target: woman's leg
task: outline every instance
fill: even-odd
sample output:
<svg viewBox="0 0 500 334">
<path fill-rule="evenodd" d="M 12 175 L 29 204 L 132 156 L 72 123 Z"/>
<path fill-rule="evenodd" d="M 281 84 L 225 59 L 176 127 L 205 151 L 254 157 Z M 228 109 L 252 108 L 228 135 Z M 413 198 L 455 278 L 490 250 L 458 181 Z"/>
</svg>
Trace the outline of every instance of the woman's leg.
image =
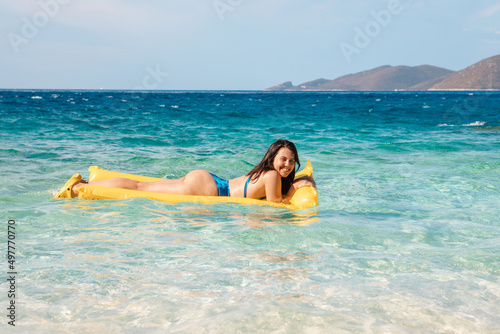
<svg viewBox="0 0 500 334">
<path fill-rule="evenodd" d="M 72 190 L 73 195 L 77 196 L 77 189 L 83 186 L 88 185 L 110 187 L 153 192 L 173 194 L 195 195 L 216 196 L 218 193 L 217 186 L 214 179 L 207 171 L 201 170 L 196 170 L 189 173 L 184 177 L 179 179 L 155 181 L 156 182 L 143 182 L 122 178 L 117 178 L 86 183 L 76 183 Z"/>
</svg>

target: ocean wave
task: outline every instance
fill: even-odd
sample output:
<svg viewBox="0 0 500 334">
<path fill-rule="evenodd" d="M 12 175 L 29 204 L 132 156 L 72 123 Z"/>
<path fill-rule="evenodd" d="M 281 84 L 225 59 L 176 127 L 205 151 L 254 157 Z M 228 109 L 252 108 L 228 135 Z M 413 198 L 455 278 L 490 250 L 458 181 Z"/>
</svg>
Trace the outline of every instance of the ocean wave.
<svg viewBox="0 0 500 334">
<path fill-rule="evenodd" d="M 466 124 L 461 125 L 463 126 L 482 126 L 486 124 L 486 122 L 483 122 L 477 121 L 472 123 Z"/>
<path fill-rule="evenodd" d="M 486 124 L 486 122 L 476 121 L 471 123 L 459 125 L 451 124 L 445 124 L 447 123 L 442 124 L 438 124 L 438 127 L 451 127 L 460 126 L 467 127 L 478 126 L 482 126 Z"/>
</svg>

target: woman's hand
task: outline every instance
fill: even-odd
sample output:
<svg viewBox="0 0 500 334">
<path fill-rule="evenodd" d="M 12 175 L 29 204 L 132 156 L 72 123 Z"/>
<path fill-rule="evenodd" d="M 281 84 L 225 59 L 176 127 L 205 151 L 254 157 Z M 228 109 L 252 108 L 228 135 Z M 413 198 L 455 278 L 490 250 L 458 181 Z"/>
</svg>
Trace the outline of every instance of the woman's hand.
<svg viewBox="0 0 500 334">
<path fill-rule="evenodd" d="M 281 201 L 282 204 L 288 204 L 292 203 L 290 201 L 291 198 L 288 198 L 287 196 L 284 196 Z"/>
<path fill-rule="evenodd" d="M 289 191 L 283 197 L 282 203 L 289 204 L 290 204 L 291 199 L 295 193 L 298 189 L 307 186 L 311 186 L 315 188 L 316 188 L 316 184 L 313 178 L 309 176 L 304 176 L 294 180 L 294 181 L 290 187 Z"/>
</svg>

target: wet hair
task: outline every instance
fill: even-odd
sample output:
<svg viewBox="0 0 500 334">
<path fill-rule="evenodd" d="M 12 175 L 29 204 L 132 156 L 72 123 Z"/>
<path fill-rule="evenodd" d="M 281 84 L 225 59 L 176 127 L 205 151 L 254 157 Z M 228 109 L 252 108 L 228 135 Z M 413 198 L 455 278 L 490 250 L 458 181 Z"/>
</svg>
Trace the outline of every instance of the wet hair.
<svg viewBox="0 0 500 334">
<path fill-rule="evenodd" d="M 296 164 L 298 165 L 297 169 L 300 168 L 300 163 L 298 153 L 295 145 L 291 142 L 287 140 L 280 139 L 273 143 L 269 148 L 261 162 L 250 171 L 246 176 L 251 176 L 251 181 L 255 181 L 265 172 L 270 170 L 274 170 L 274 160 L 277 155 L 279 150 L 284 147 L 289 149 L 293 152 Z M 295 169 L 295 165 L 292 171 L 286 178 L 281 178 L 281 189 L 282 195 L 286 194 L 290 188 L 292 184 L 295 177 L 296 167 Z"/>
</svg>

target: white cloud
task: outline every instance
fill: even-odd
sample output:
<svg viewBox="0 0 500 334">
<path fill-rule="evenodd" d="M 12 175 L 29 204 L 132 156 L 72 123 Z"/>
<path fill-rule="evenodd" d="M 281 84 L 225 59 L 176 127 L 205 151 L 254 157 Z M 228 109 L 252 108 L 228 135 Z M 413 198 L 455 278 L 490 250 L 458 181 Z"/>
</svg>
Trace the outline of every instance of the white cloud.
<svg viewBox="0 0 500 334">
<path fill-rule="evenodd" d="M 498 3 L 484 9 L 480 11 L 477 15 L 478 18 L 488 18 L 500 12 L 500 3 Z"/>
<path fill-rule="evenodd" d="M 215 13 L 207 12 L 207 8 L 212 10 L 211 6 L 200 5 L 199 1 L 191 0 L 185 0 L 181 2 L 171 1 L 159 2 L 149 2 L 114 0 L 69 0 L 67 4 L 60 4 L 55 0 L 53 1 L 59 7 L 55 15 L 51 15 L 50 22 L 56 23 L 81 30 L 96 32 L 103 35 L 120 35 L 152 33 L 162 33 L 167 35 L 173 32 L 178 33 L 183 29 L 187 31 L 197 29 L 201 23 L 212 17 Z M 5 15 L 9 11 L 19 17 L 19 23 L 24 16 L 30 20 L 36 13 L 44 10 L 40 4 L 51 1 L 22 1 L 0 0 L 0 7 L 5 7 L 0 16 Z"/>
<path fill-rule="evenodd" d="M 0 6 L 4 7 L 4 8 L 22 15 L 27 15 L 32 14 L 39 8 L 38 1 L 18 1 L 0 0 Z M 1 11 L 4 12 L 4 10 Z"/>
</svg>

